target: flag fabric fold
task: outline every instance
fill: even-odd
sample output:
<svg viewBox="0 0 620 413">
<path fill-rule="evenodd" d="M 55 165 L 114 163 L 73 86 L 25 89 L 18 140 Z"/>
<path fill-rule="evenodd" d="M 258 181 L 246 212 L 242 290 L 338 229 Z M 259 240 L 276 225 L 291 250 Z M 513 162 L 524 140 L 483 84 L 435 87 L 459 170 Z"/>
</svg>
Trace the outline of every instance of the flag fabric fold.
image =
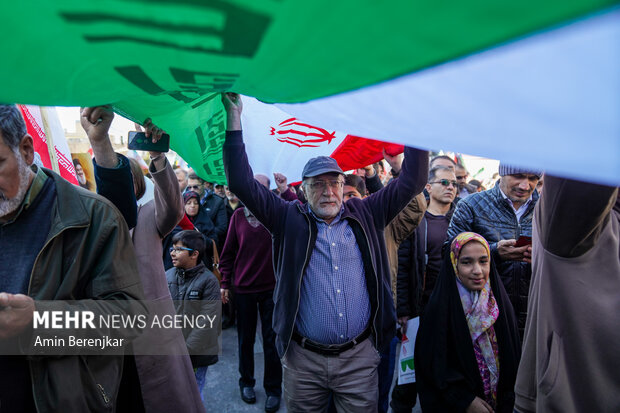
<svg viewBox="0 0 620 413">
<path fill-rule="evenodd" d="M 618 11 L 617 0 L 598 0 L 497 2 L 485 0 L 435 2 L 428 0 L 396 0 L 387 4 L 369 0 L 316 1 L 233 0 L 107 0 L 100 2 L 35 0 L 2 3 L 0 11 L 6 18 L 0 32 L 6 40 L 0 78 L 4 80 L 0 101 L 42 105 L 73 106 L 112 105 L 118 113 L 140 123 L 148 117 L 172 135 L 172 146 L 206 180 L 221 181 L 224 177 L 221 153 L 226 121 L 218 93 L 232 90 L 267 102 L 295 104 L 291 107 L 280 107 L 297 121 L 328 130 L 341 130 L 354 135 L 429 148 L 441 148 L 502 159 L 527 166 L 548 167 L 553 173 L 605 183 L 620 183 L 620 164 L 617 157 L 620 132 Z M 300 137 L 288 135 L 289 143 Z"/>
</svg>

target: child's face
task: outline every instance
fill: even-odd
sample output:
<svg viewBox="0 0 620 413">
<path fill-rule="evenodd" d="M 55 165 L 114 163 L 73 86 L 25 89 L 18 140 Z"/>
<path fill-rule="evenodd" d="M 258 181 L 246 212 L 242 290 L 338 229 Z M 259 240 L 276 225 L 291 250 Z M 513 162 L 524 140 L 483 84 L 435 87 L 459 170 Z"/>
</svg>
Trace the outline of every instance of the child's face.
<svg viewBox="0 0 620 413">
<path fill-rule="evenodd" d="M 180 243 L 175 243 L 171 252 L 170 253 L 172 260 L 173 266 L 177 268 L 186 269 L 194 268 L 197 264 L 197 256 L 196 251 L 191 249 Z"/>
</svg>

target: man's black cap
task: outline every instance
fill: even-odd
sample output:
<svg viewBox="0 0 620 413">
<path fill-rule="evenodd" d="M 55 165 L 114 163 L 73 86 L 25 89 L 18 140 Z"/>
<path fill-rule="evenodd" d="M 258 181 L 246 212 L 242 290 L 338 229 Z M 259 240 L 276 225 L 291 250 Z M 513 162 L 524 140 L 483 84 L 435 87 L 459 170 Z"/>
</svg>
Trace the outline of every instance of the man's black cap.
<svg viewBox="0 0 620 413">
<path fill-rule="evenodd" d="M 335 159 L 325 156 L 321 156 L 312 158 L 308 161 L 304 167 L 302 174 L 302 179 L 310 177 L 314 177 L 323 174 L 328 173 L 332 173 L 345 174 L 342 170 L 338 165 Z"/>
</svg>

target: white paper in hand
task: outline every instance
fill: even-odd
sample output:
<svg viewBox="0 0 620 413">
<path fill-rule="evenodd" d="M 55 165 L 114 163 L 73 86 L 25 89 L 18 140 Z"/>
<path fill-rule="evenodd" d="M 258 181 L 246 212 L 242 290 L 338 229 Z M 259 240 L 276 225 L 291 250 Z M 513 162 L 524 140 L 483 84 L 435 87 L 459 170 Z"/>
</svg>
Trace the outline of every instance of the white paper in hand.
<svg viewBox="0 0 620 413">
<path fill-rule="evenodd" d="M 414 350 L 415 342 L 419 325 L 419 317 L 411 318 L 407 323 L 407 333 L 403 335 L 401 345 L 398 363 L 397 365 L 398 369 L 398 384 L 400 385 L 416 382 L 414 360 Z"/>
</svg>

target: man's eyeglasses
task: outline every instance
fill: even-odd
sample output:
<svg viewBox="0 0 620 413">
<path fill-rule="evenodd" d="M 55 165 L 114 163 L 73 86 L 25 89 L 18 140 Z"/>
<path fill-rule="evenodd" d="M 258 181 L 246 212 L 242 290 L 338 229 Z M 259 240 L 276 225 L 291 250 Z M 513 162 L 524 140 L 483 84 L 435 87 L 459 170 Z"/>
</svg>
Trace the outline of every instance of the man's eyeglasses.
<svg viewBox="0 0 620 413">
<path fill-rule="evenodd" d="M 451 185 L 455 187 L 456 188 L 458 184 L 457 181 L 451 181 L 447 179 L 440 179 L 442 180 L 431 182 L 430 182 L 431 184 L 438 183 L 442 185 L 443 186 L 448 187 Z"/>
<path fill-rule="evenodd" d="M 463 175 L 461 176 L 457 176 L 455 177 L 459 180 L 463 180 L 466 179 L 467 175 Z"/>
<path fill-rule="evenodd" d="M 343 187 L 344 182 L 339 180 L 331 180 L 329 181 L 315 181 L 309 184 L 309 185 L 312 189 L 316 191 L 319 190 L 323 190 L 327 188 L 328 185 L 331 189 L 336 190 Z"/>
<path fill-rule="evenodd" d="M 173 253 L 178 253 L 182 251 L 186 251 L 193 252 L 194 250 L 190 248 L 182 247 L 170 247 L 169 249 L 170 253 L 175 252 Z"/>
<path fill-rule="evenodd" d="M 196 190 L 201 188 L 201 185 L 189 185 L 188 184 L 187 189 L 192 190 Z"/>
</svg>

